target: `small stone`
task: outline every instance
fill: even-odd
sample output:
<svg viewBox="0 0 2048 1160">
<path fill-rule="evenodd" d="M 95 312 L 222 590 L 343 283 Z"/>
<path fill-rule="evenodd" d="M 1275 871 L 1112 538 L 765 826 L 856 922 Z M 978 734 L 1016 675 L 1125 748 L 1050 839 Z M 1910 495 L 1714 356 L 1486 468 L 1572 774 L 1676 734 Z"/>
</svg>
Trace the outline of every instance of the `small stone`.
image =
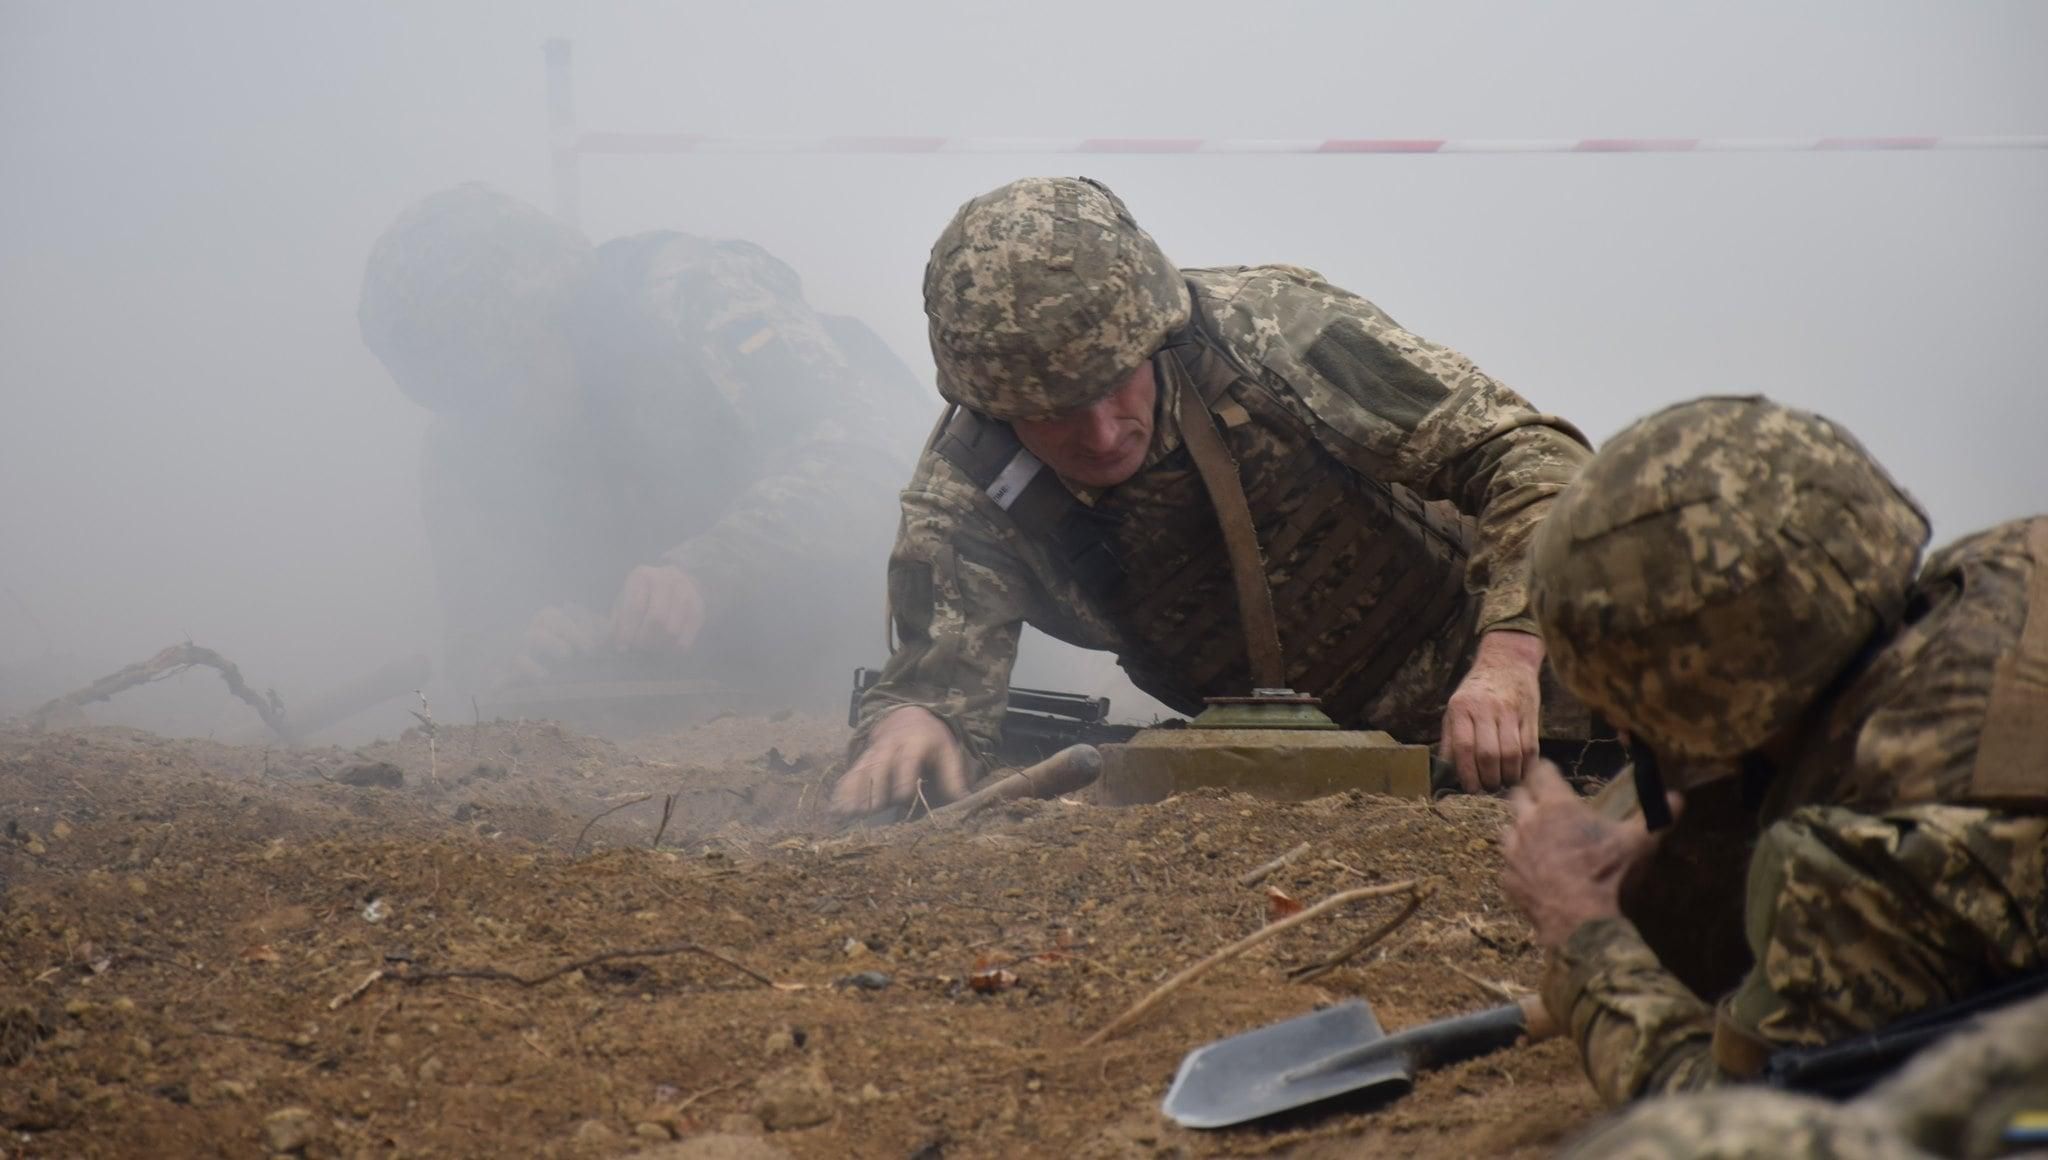
<svg viewBox="0 0 2048 1160">
<path fill-rule="evenodd" d="M 313 1112 L 305 1108 L 295 1106 L 278 1110 L 265 1117 L 264 1124 L 265 1139 L 272 1152 L 289 1154 L 302 1151 L 316 1139 L 317 1127 Z"/>
<path fill-rule="evenodd" d="M 809 1064 L 791 1068 L 762 1077 L 756 1084 L 755 1110 L 769 1132 L 814 1126 L 830 1120 L 835 1113 L 832 1087 L 821 1066 L 814 1060 Z"/>
<path fill-rule="evenodd" d="M 131 1047 L 134 1053 L 140 1057 L 147 1058 L 153 1054 L 154 1048 L 152 1041 L 145 1036 L 137 1035 L 131 1042 Z"/>
<path fill-rule="evenodd" d="M 579 1142 L 592 1145 L 607 1145 L 615 1142 L 619 1135 L 608 1123 L 595 1119 L 588 1119 L 581 1122 L 572 1134 L 573 1138 Z"/>
<path fill-rule="evenodd" d="M 113 1010 L 125 1014 L 134 1012 L 138 1007 L 132 999 L 126 996 L 121 996 L 112 1001 L 111 1006 Z"/>
<path fill-rule="evenodd" d="M 859 1093 L 859 1100 L 864 1103 L 873 1103 L 882 1099 L 882 1092 L 874 1083 L 870 1082 L 863 1085 Z"/>
<path fill-rule="evenodd" d="M 66 1014 L 75 1018 L 81 1018 L 93 1011 L 96 1006 L 91 1002 L 81 998 L 75 998 L 66 1002 L 63 1009 Z"/>
<path fill-rule="evenodd" d="M 634 1130 L 634 1135 L 644 1139 L 666 1141 L 674 1138 L 666 1125 L 651 1121 L 643 1121 L 636 1124 Z"/>
<path fill-rule="evenodd" d="M 47 853 L 47 847 L 43 842 L 37 839 L 31 838 L 26 844 L 26 849 L 29 854 L 40 857 Z"/>
<path fill-rule="evenodd" d="M 403 1041 L 401 1036 L 396 1033 L 388 1033 L 383 1038 L 383 1046 L 388 1049 L 393 1050 L 401 1049 Z"/>
<path fill-rule="evenodd" d="M 235 1080 L 219 1080 L 214 1085 L 214 1093 L 224 1099 L 242 1099 L 247 1097 L 251 1090 L 247 1083 Z"/>
<path fill-rule="evenodd" d="M 864 971 L 837 979 L 837 986 L 868 990 L 882 990 L 893 984 L 893 976 L 879 971 Z"/>
<path fill-rule="evenodd" d="M 776 1056 L 795 1050 L 797 1046 L 792 1029 L 785 1027 L 770 1032 L 763 1043 L 763 1054 L 770 1057 Z"/>
<path fill-rule="evenodd" d="M 58 840 L 67 839 L 74 831 L 67 821 L 60 819 L 54 823 L 51 832 L 51 838 Z"/>
<path fill-rule="evenodd" d="M 438 1056 L 431 1056 L 419 1064 L 417 1071 L 418 1078 L 421 1083 L 434 1083 L 440 1080 L 445 1070 L 445 1066 Z"/>
<path fill-rule="evenodd" d="M 146 896 L 149 891 L 148 883 L 140 877 L 131 877 L 127 883 L 129 891 L 136 896 Z"/>
</svg>

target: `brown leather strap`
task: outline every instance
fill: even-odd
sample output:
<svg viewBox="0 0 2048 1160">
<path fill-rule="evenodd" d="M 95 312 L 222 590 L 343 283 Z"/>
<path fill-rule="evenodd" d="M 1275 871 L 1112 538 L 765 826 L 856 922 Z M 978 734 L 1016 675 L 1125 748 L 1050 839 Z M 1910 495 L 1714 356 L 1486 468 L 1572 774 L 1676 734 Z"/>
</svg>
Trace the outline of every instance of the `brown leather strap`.
<svg viewBox="0 0 2048 1160">
<path fill-rule="evenodd" d="M 2048 749 L 2048 516 L 2032 520 L 2026 541 L 2032 560 L 2028 589 L 2026 618 L 2015 650 L 1997 662 L 1972 772 L 1972 792 L 1987 798 L 2037 798 L 2042 790 L 2044 749 Z"/>
<path fill-rule="evenodd" d="M 1715 1010 L 1711 1049 L 1714 1060 L 1721 1071 L 1737 1079 L 1750 1080 L 1761 1074 L 1773 1050 L 1771 1044 L 1735 1024 L 1725 999 Z"/>
<path fill-rule="evenodd" d="M 1180 431 L 1218 517 L 1236 587 L 1240 617 L 1244 629 L 1254 688 L 1282 688 L 1288 685 L 1270 588 L 1255 528 L 1236 463 L 1215 426 L 1207 406 L 1194 384 L 1185 377 L 1179 382 L 1177 415 Z"/>
</svg>

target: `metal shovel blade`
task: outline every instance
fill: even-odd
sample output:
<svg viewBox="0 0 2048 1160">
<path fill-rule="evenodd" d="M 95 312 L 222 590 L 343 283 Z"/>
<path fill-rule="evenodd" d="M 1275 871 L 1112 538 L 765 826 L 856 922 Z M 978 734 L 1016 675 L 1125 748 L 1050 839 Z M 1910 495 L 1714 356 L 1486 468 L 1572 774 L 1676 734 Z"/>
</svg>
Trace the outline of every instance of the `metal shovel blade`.
<svg viewBox="0 0 2048 1160">
<path fill-rule="evenodd" d="M 1224 1128 L 1344 1096 L 1362 1102 L 1391 1100 L 1407 1093 L 1417 1072 L 1480 1056 L 1509 1045 L 1528 1033 L 1524 1009 L 1512 1004 L 1412 1027 L 1392 1036 L 1385 1034 L 1367 1002 L 1355 1000 L 1209 1044 L 1188 1054 L 1163 1102 L 1164 1113 L 1181 1125 L 1194 1128 Z"/>
<path fill-rule="evenodd" d="M 1406 1093 L 1413 1080 L 1412 1066 L 1404 1053 L 1375 1054 L 1329 1071 L 1311 1065 L 1387 1039 L 1369 1004 L 1356 999 L 1203 1046 L 1186 1055 L 1163 1103 L 1164 1113 L 1183 1126 L 1194 1128 L 1224 1127 L 1298 1108 L 1339 1096 L 1372 1092 L 1390 1099 Z"/>
</svg>

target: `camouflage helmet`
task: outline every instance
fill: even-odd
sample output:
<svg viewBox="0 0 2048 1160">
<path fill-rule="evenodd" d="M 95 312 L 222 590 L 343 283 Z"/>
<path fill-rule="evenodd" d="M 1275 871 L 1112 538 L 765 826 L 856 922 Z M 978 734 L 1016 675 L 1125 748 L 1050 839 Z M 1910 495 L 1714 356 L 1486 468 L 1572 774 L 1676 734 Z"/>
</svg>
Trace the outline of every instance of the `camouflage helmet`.
<svg viewBox="0 0 2048 1160">
<path fill-rule="evenodd" d="M 566 357 L 570 311 L 591 263 L 591 246 L 577 230 L 529 205 L 480 183 L 468 183 L 428 196 L 402 213 L 374 243 L 366 268 L 357 314 L 363 339 L 412 399 L 437 411 L 492 404 L 494 393 L 521 389 L 521 384 Z"/>
<path fill-rule="evenodd" d="M 1182 275 L 1111 191 L 1086 178 L 1026 178 L 1006 185 L 963 204 L 936 242 L 925 270 L 923 293 L 940 394 L 953 403 L 1002 420 L 1043 419 L 1096 402 L 1117 390 L 1189 317 L 1192 303 Z"/>
<path fill-rule="evenodd" d="M 1875 632 L 1898 619 L 1930 529 L 1923 512 L 1850 434 L 1823 418 L 1754 397 L 1715 397 L 1674 406 L 1629 427 L 1602 448 L 1539 525 L 1532 547 L 1531 601 L 1555 669 L 1568 689 L 1663 755 L 1720 764 L 1756 748 L 1788 726 L 1848 667 Z"/>
</svg>

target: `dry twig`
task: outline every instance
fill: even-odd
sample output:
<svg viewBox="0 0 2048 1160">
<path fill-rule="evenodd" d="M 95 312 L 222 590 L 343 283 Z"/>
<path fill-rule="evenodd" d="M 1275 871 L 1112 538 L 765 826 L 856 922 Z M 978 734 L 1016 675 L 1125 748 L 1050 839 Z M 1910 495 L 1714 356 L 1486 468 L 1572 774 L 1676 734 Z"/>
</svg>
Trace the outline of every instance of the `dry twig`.
<svg viewBox="0 0 2048 1160">
<path fill-rule="evenodd" d="M 1386 922 L 1337 952 L 1316 963 L 1293 969 L 1287 974 L 1291 982 L 1309 982 L 1324 976 L 1378 943 L 1413 916 L 1432 891 L 1422 890 L 1412 894 L 1404 909 Z"/>
<path fill-rule="evenodd" d="M 1311 843 L 1304 842 L 1265 863 L 1239 876 L 1237 881 L 1240 886 L 1249 887 L 1255 886 L 1275 872 L 1306 853 L 1311 849 Z"/>
<path fill-rule="evenodd" d="M 650 848 L 658 849 L 662 838 L 672 818 L 676 801 L 677 794 L 672 793 L 665 795 L 661 820 L 653 839 L 650 844 Z"/>
<path fill-rule="evenodd" d="M 623 949 L 603 952 L 570 962 L 536 976 L 526 976 L 495 968 L 414 969 L 375 971 L 350 992 L 331 1002 L 329 1007 L 336 1008 L 359 996 L 379 980 L 388 979 L 411 984 L 440 980 L 469 979 L 510 982 L 523 987 L 536 987 L 588 967 L 619 959 L 660 957 L 678 954 L 697 954 L 720 963 L 765 986 L 779 988 L 783 985 L 731 958 L 694 942 L 679 942 L 656 947 Z"/>
<path fill-rule="evenodd" d="M 1169 996 L 1218 965 L 1238 956 L 1259 943 L 1349 902 L 1417 891 L 1423 883 L 1412 879 L 1396 883 L 1356 888 L 1334 894 L 1291 916 L 1268 924 L 1178 973 L 1085 1040 L 1081 1046 L 1095 1046 L 1126 1027 Z"/>
<path fill-rule="evenodd" d="M 594 816 L 584 825 L 571 849 L 570 856 L 573 860 L 579 851 L 584 839 L 596 822 L 620 810 L 651 800 L 651 793 L 612 806 Z"/>
<path fill-rule="evenodd" d="M 129 665 L 82 688 L 48 702 L 30 714 L 30 722 L 39 729 L 52 714 L 68 708 L 77 708 L 93 702 L 104 701 L 129 688 L 173 676 L 197 664 L 217 669 L 233 695 L 251 706 L 278 738 L 290 742 L 294 737 L 283 706 L 273 689 L 260 698 L 247 684 L 236 665 L 216 651 L 188 643 L 166 647 L 148 660 Z"/>
<path fill-rule="evenodd" d="M 1505 981 L 1488 980 L 1469 971 L 1450 961 L 1445 961 L 1443 965 L 1473 984 L 1489 995 L 1505 1002 L 1517 1002 L 1526 996 L 1535 992 L 1531 989 L 1517 986 Z"/>
</svg>

